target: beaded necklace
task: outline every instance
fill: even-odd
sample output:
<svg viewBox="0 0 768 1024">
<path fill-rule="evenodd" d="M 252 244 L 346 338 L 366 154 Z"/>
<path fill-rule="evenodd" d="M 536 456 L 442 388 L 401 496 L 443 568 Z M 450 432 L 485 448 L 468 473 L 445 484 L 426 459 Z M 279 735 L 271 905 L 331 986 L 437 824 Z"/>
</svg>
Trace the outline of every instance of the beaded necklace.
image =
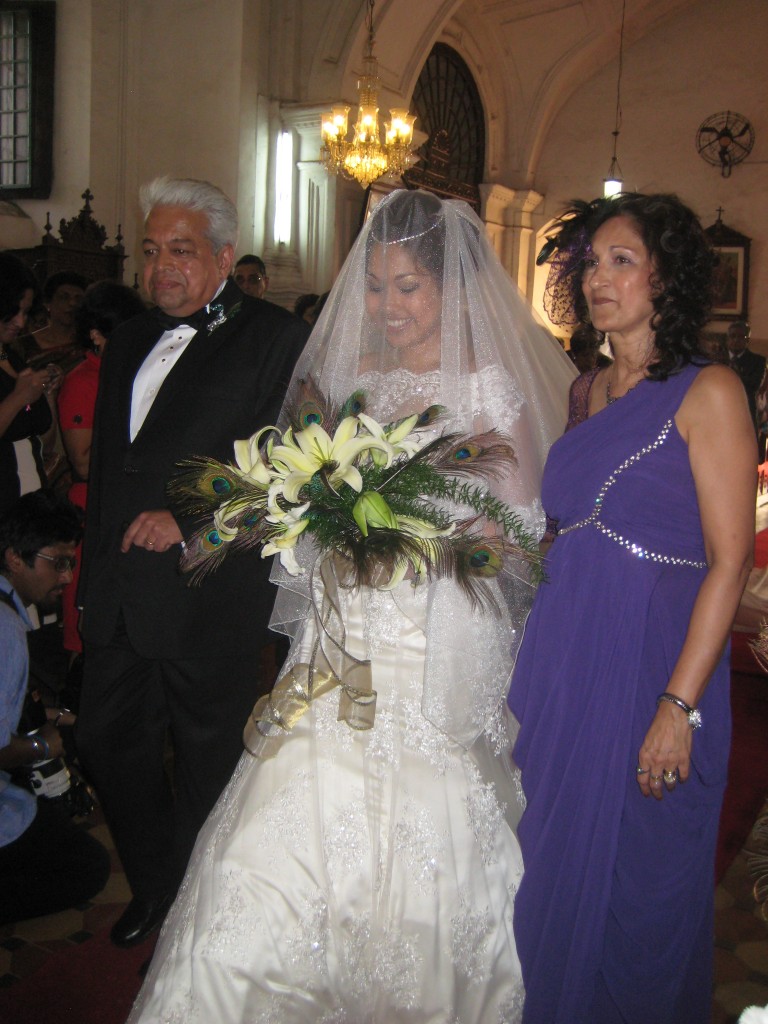
<svg viewBox="0 0 768 1024">
<path fill-rule="evenodd" d="M 636 388 L 641 381 L 645 379 L 645 377 L 641 377 L 632 385 L 627 390 L 623 395 L 615 396 L 612 393 L 610 377 L 608 378 L 606 386 L 606 404 L 609 405 L 613 404 L 621 398 Z"/>
</svg>

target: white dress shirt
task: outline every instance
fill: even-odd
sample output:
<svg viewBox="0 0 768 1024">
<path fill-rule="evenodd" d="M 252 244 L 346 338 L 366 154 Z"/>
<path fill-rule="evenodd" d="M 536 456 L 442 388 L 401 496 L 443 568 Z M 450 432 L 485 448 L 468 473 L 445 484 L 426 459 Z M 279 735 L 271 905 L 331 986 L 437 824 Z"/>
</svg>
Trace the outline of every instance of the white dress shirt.
<svg viewBox="0 0 768 1024">
<path fill-rule="evenodd" d="M 196 328 L 181 324 L 175 328 L 164 332 L 139 368 L 133 383 L 130 422 L 130 441 L 134 440 L 143 424 L 160 388 L 168 374 L 181 356 L 196 333 Z M 207 309 L 224 288 L 227 280 L 223 280 L 207 307 Z"/>
</svg>

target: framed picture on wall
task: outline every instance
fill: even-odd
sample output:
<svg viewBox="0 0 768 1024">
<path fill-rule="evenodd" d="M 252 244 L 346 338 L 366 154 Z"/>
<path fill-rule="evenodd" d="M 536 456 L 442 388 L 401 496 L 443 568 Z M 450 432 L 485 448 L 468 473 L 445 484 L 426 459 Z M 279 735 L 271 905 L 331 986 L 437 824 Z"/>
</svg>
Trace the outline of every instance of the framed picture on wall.
<svg viewBox="0 0 768 1024">
<path fill-rule="evenodd" d="M 715 249 L 720 259 L 714 273 L 714 288 L 712 313 L 714 317 L 740 319 L 747 318 L 747 304 L 749 260 L 748 251 L 742 246 L 723 246 Z"/>
<path fill-rule="evenodd" d="M 727 227 L 719 220 L 705 231 L 718 257 L 718 262 L 714 272 L 714 285 L 712 317 L 719 320 L 748 319 L 749 274 L 749 261 L 750 239 Z"/>
</svg>

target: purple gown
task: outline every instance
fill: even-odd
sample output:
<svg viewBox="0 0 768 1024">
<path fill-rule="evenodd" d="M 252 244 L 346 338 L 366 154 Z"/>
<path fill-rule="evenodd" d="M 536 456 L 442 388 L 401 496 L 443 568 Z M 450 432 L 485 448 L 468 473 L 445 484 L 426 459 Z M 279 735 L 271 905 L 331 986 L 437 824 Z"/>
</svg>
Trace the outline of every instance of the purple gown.
<svg viewBox="0 0 768 1024">
<path fill-rule="evenodd" d="M 714 856 L 720 807 L 726 780 L 730 735 L 728 652 L 723 654 L 700 705 L 704 725 L 694 736 L 691 777 L 660 803 L 639 793 L 635 770 L 640 747 L 682 647 L 695 598 L 706 573 L 704 543 L 687 448 L 673 419 L 699 368 L 689 366 L 663 383 L 644 381 L 615 403 L 566 433 L 551 449 L 543 480 L 543 504 L 560 529 L 547 561 L 548 581 L 538 589 L 514 674 L 508 703 L 522 725 L 515 749 L 528 803 L 519 827 L 525 874 L 515 902 L 515 932 L 526 990 L 525 1024 L 700 1024 L 710 1020 L 713 941 Z"/>
</svg>

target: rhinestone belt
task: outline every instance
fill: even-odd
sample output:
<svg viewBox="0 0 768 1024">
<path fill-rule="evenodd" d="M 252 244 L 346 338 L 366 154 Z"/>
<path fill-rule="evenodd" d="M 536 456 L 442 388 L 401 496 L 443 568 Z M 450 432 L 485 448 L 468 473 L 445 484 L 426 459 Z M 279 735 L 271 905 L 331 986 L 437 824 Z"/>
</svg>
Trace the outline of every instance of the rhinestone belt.
<svg viewBox="0 0 768 1024">
<path fill-rule="evenodd" d="M 618 533 L 601 522 L 599 517 L 606 493 L 616 483 L 618 476 L 644 456 L 661 447 L 666 441 L 674 422 L 670 418 L 664 425 L 656 439 L 650 444 L 645 446 L 621 463 L 604 484 L 595 500 L 593 509 L 590 515 L 581 521 L 559 530 L 557 535 L 562 535 L 581 528 L 592 525 L 608 538 L 619 544 L 637 557 L 658 563 L 702 569 L 708 568 L 707 563 L 658 553 L 647 549 Z"/>
</svg>

